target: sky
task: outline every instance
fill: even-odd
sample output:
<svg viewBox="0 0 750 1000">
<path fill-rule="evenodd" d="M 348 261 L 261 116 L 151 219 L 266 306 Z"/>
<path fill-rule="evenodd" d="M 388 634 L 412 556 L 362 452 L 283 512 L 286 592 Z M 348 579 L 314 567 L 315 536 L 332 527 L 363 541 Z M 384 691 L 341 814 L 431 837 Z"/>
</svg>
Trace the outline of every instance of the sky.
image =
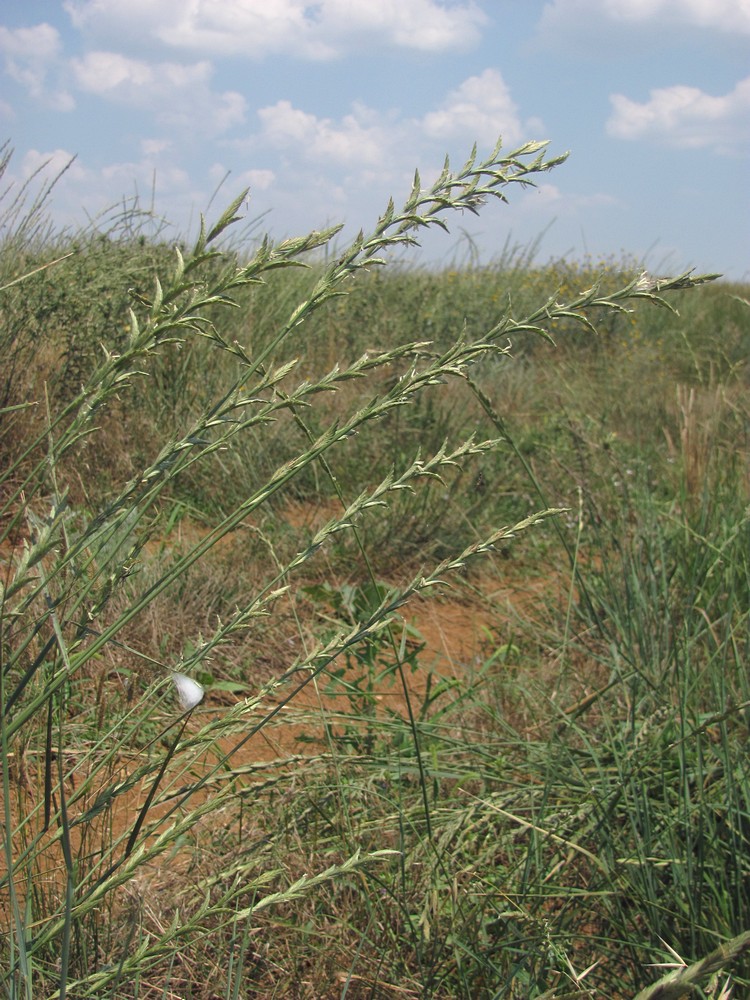
<svg viewBox="0 0 750 1000">
<path fill-rule="evenodd" d="M 551 155 L 571 151 L 566 163 L 539 177 L 536 189 L 511 188 L 509 205 L 492 202 L 478 215 L 455 213 L 448 220 L 451 234 L 427 233 L 419 261 L 446 264 L 472 259 L 489 264 L 513 246 L 536 247 L 536 258 L 635 259 L 656 273 L 719 271 L 732 280 L 750 280 L 750 0 L 244 0 L 5 0 L 0 11 L 0 134 L 14 151 L 0 187 L 0 208 L 31 177 L 31 191 L 72 161 L 53 189 L 47 206 L 56 225 L 78 227 L 134 195 L 169 221 L 167 239 L 194 236 L 201 212 L 213 219 L 247 186 L 247 233 L 280 239 L 345 222 L 341 241 L 372 228 L 391 195 L 400 205 L 410 193 L 415 167 L 426 183 L 438 175 L 446 154 L 461 167 L 476 141 L 480 156 L 489 154 L 500 134 L 508 153 L 527 140 L 548 140 Z"/>
</svg>

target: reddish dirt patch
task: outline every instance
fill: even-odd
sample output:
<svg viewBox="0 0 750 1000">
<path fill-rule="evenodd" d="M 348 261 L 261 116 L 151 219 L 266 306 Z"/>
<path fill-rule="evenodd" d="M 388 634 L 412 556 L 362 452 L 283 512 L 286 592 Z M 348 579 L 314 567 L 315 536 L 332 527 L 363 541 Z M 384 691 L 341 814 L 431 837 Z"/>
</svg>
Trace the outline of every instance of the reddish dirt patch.
<svg viewBox="0 0 750 1000">
<path fill-rule="evenodd" d="M 401 610 L 402 621 L 418 633 L 411 641 L 425 643 L 418 656 L 416 669 L 404 671 L 412 709 L 420 711 L 431 679 L 464 679 L 481 665 L 491 648 L 491 638 L 523 610 L 524 615 L 551 585 L 547 581 L 529 589 L 527 581 L 517 589 L 499 586 L 497 576 L 475 583 L 475 599 L 436 594 L 417 597 Z M 293 758 L 298 754 L 326 752 L 327 747 L 326 724 L 334 733 L 353 726 L 352 713 L 357 710 L 357 700 L 342 687 L 332 686 L 323 675 L 307 684 L 272 720 L 231 755 L 231 767 L 249 784 L 285 767 L 297 766 Z M 152 786 L 154 774 L 115 799 L 102 816 L 76 828 L 72 852 L 86 851 L 91 858 L 131 830 Z M 59 900 L 65 881 L 59 842 L 39 852 L 35 885 L 41 892 Z M 186 551 L 206 537 L 206 528 L 184 518 L 167 538 L 147 544 L 144 551 L 147 558 L 160 559 L 165 552 Z M 408 716 L 408 705 L 401 678 L 394 671 L 371 692 L 377 713 Z M 25 815 L 43 799 L 43 774 L 29 764 L 22 779 L 15 773 L 13 811 Z M 338 505 L 322 503 L 315 505 L 290 504 L 284 515 L 293 527 L 314 530 L 338 512 Z M 227 695 L 212 697 L 212 692 L 189 720 L 183 739 L 227 712 Z M 219 739 L 210 750 L 194 761 L 190 771 L 193 778 L 208 772 L 224 754 L 230 754 L 242 739 L 241 734 Z M 222 560 L 231 560 L 237 544 L 237 532 L 220 539 L 212 550 Z M 124 780 L 139 764 L 138 754 L 118 762 L 118 780 Z M 147 827 L 166 807 L 150 806 Z M 279 698 L 288 698 L 295 688 L 294 679 L 280 693 Z M 401 639 L 402 628 L 397 619 L 393 628 L 397 647 Z M 209 785 L 191 801 L 196 804 L 211 793 Z M 271 701 L 258 713 L 257 722 L 275 707 Z M 85 811 L 96 794 L 95 788 L 77 811 Z M 2 899 L 0 925 L 7 917 L 7 899 Z M 165 774 L 159 792 L 169 785 L 169 776 Z M 250 718 L 243 722 L 249 730 L 257 720 Z M 179 860 L 174 856 L 167 862 L 172 869 Z M 22 760 L 13 764 L 16 771 L 25 765 Z M 177 730 L 172 730 L 167 739 L 171 743 Z M 39 819 L 31 824 L 38 831 Z"/>
</svg>

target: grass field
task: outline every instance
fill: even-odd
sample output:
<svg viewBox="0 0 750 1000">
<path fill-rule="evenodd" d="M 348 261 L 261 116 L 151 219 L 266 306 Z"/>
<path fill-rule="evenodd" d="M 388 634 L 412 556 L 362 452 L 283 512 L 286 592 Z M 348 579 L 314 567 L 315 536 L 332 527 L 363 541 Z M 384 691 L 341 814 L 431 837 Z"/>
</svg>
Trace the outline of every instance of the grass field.
<svg viewBox="0 0 750 1000">
<path fill-rule="evenodd" d="M 600 998 L 743 997 L 750 986 L 750 373 L 750 288 L 690 274 L 654 281 L 628 260 L 537 262 L 531 249 L 509 247 L 495 263 L 433 270 L 409 267 L 406 249 L 418 231 L 556 165 L 537 146 L 448 173 L 349 247 L 336 247 L 334 231 L 247 250 L 231 239 L 239 201 L 192 246 L 174 247 L 132 207 L 113 217 L 108 232 L 54 233 L 45 222 L 43 202 L 7 206 L 0 249 L 0 738 L 1 744 L 0 989 L 11 998 Z"/>
</svg>

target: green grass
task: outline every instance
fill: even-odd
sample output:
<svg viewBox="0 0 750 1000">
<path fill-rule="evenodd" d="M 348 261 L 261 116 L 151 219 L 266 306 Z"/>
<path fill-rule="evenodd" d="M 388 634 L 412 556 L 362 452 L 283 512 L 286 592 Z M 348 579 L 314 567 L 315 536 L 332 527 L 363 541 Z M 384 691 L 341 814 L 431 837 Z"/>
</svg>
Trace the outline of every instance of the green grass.
<svg viewBox="0 0 750 1000">
<path fill-rule="evenodd" d="M 534 249 L 509 248 L 494 264 L 432 271 L 377 262 L 408 246 L 419 230 L 558 164 L 531 147 L 446 174 L 427 193 L 416 187 L 400 213 L 391 205 L 368 237 L 326 256 L 335 230 L 241 252 L 229 241 L 239 201 L 191 247 L 170 248 L 136 211 L 115 216 L 107 233 L 54 234 L 43 220 L 46 196 L 9 203 L 0 261 L 0 351 L 6 360 L 0 420 L 0 740 L 3 752 L 0 983 L 5 997 L 415 997 L 452 998 L 676 997 L 693 982 L 717 998 L 749 986 L 750 808 L 748 640 L 750 636 L 750 518 L 747 288 L 682 275 L 651 287 L 631 261 L 535 262 Z M 483 624 L 484 643 L 467 659 L 449 626 L 460 604 Z M 445 621 L 452 664 L 419 634 L 428 597 Z M 206 687 L 206 701 L 183 713 L 169 679 L 172 670 L 188 674 Z"/>
</svg>

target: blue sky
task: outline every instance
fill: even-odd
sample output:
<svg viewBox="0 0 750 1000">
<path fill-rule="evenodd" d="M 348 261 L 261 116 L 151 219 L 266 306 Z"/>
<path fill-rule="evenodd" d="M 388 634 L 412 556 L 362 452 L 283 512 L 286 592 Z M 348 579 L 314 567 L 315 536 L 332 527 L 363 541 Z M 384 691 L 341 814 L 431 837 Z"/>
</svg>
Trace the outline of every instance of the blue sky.
<svg viewBox="0 0 750 1000">
<path fill-rule="evenodd" d="M 709 270 L 750 281 L 750 0 L 228 0 L 6 0 L 0 13 L 0 130 L 15 151 L 4 180 L 20 184 L 41 166 L 50 176 L 76 155 L 49 203 L 56 222 L 76 226 L 136 191 L 170 221 L 175 235 L 189 235 L 214 194 L 211 218 L 247 185 L 252 192 L 246 214 L 277 239 L 344 221 L 347 235 L 372 225 L 392 194 L 398 203 L 408 195 L 416 166 L 426 181 L 437 173 L 447 152 L 459 167 L 475 141 L 485 154 L 501 133 L 508 152 L 527 139 L 549 139 L 552 154 L 571 150 L 568 162 L 540 179 L 537 190 L 512 190 L 512 205 L 489 204 L 478 217 L 454 215 L 450 235 L 432 234 L 425 240 L 424 259 L 449 261 L 472 243 L 487 262 L 508 242 L 525 245 L 540 237 L 538 258 L 633 255 L 656 271 Z"/>
</svg>

